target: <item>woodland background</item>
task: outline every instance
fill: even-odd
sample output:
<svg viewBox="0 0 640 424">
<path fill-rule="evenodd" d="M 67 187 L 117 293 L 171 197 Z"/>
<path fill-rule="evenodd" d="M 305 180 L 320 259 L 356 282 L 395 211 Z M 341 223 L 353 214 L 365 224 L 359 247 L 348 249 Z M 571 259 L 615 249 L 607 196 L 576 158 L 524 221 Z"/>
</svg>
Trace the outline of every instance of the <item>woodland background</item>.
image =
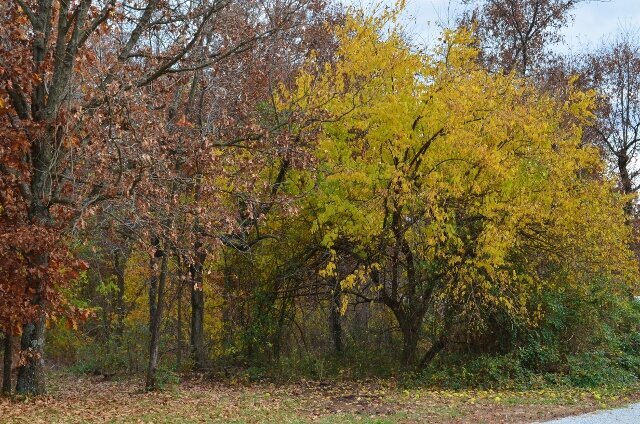
<svg viewBox="0 0 640 424">
<path fill-rule="evenodd" d="M 634 299 L 638 281 L 638 150 L 640 139 L 640 40 L 634 29 L 624 29 L 590 51 L 565 57 L 550 49 L 582 0 L 473 0 L 431 50 L 413 44 L 397 20 L 404 3 L 362 11 L 323 0 L 12 0 L 0 3 L 0 329 L 4 335 L 3 392 L 44 394 L 49 363 L 107 378 L 144 373 L 146 390 L 158 389 L 193 371 L 211 378 L 285 381 L 398 377 L 410 384 L 456 388 L 635 385 L 640 377 L 640 307 Z"/>
</svg>

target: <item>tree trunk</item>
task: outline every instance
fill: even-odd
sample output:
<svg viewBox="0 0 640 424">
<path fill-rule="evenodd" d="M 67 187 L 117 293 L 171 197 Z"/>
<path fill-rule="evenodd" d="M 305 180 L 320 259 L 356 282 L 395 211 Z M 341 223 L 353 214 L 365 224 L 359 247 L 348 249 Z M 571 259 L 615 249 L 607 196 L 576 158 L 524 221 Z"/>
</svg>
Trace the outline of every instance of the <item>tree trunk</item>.
<svg viewBox="0 0 640 424">
<path fill-rule="evenodd" d="M 45 320 L 43 315 L 37 322 L 24 325 L 21 340 L 21 350 L 28 355 L 25 364 L 20 367 L 18 371 L 16 390 L 17 394 L 25 394 L 40 395 L 45 393 L 44 347 L 45 341 Z"/>
<path fill-rule="evenodd" d="M 191 280 L 191 328 L 190 341 L 191 353 L 195 370 L 200 370 L 204 368 L 206 360 L 206 353 L 204 347 L 204 332 L 203 328 L 204 320 L 204 303 L 203 280 L 203 269 L 206 256 L 201 249 L 198 242 L 196 245 L 196 255 L 195 262 L 190 266 Z"/>
<path fill-rule="evenodd" d="M 333 283 L 330 310 L 330 318 L 331 332 L 334 350 L 336 356 L 342 355 L 343 351 L 342 329 L 341 316 L 341 288 L 340 283 L 337 278 L 333 278 Z"/>
<path fill-rule="evenodd" d="M 276 362 L 280 360 L 281 353 L 282 349 L 282 343 L 283 335 L 287 316 L 288 300 L 290 300 L 286 297 L 282 300 L 281 304 L 277 327 L 275 333 L 274 331 L 272 339 L 273 353 L 273 357 Z M 272 309 L 276 307 L 275 295 L 272 301 Z M 276 293 L 279 291 L 275 288 L 271 293 Z"/>
<path fill-rule="evenodd" d="M 30 186 L 32 194 L 28 213 L 30 221 L 35 224 L 51 228 L 53 224 L 48 207 L 46 203 L 51 189 L 51 179 L 49 173 L 52 162 L 52 148 L 55 138 L 55 129 L 54 125 L 48 125 L 42 138 L 33 142 L 31 148 L 31 157 L 33 172 Z M 45 341 L 45 320 L 44 311 L 40 310 L 38 317 L 35 321 L 24 325 L 21 340 L 21 352 L 26 355 L 26 362 L 19 367 L 16 387 L 16 393 L 23 394 L 40 395 L 45 393 L 44 349 Z M 42 305 L 43 281 L 37 276 L 33 276 L 31 283 L 34 294 L 32 300 L 32 305 Z M 32 257 L 33 265 L 47 269 L 49 265 L 49 255 L 45 253 Z"/>
<path fill-rule="evenodd" d="M 232 302 L 233 282 L 231 276 L 231 272 L 229 264 L 227 262 L 228 260 L 225 253 L 224 261 L 223 276 L 223 294 L 222 292 L 223 302 L 222 316 L 223 326 L 223 348 L 225 352 L 231 348 L 233 343 L 233 325 Z"/>
<path fill-rule="evenodd" d="M 178 288 L 177 299 L 177 324 L 176 335 L 177 341 L 176 364 L 176 369 L 180 370 L 182 366 L 183 337 L 182 332 L 182 308 L 183 294 L 184 282 L 182 277 L 179 282 Z"/>
<path fill-rule="evenodd" d="M 617 161 L 622 189 L 624 194 L 630 194 L 634 192 L 633 187 L 633 183 L 629 171 L 629 157 L 624 151 L 618 153 Z M 624 210 L 627 217 L 631 216 L 633 209 L 633 200 L 628 200 L 624 206 Z"/>
<path fill-rule="evenodd" d="M 3 376 L 2 393 L 6 395 L 10 395 L 12 391 L 12 377 L 13 355 L 13 351 L 12 347 L 13 337 L 9 332 L 5 332 L 4 341 L 3 372 Z"/>
<path fill-rule="evenodd" d="M 156 303 L 151 321 L 151 334 L 149 348 L 149 362 L 147 371 L 145 389 L 148 390 L 154 390 L 157 388 L 156 373 L 158 364 L 159 356 L 160 325 L 161 323 L 164 299 L 164 293 L 167 275 L 167 256 L 162 253 L 160 274 L 158 279 L 157 298 Z"/>
<path fill-rule="evenodd" d="M 157 261 L 157 257 L 150 258 L 150 266 L 151 274 L 149 282 L 148 303 L 149 301 L 149 333 L 151 334 L 153 331 L 153 325 L 155 318 L 158 304 L 157 300 L 158 294 L 158 282 L 157 267 L 156 265 Z"/>
<path fill-rule="evenodd" d="M 431 362 L 439 352 L 440 352 L 446 347 L 447 343 L 447 339 L 446 334 L 442 334 L 433 344 L 420 361 L 419 368 L 423 368 Z"/>
<path fill-rule="evenodd" d="M 23 325 L 23 331 L 21 339 L 21 351 L 26 357 L 25 362 L 19 367 L 16 385 L 16 393 L 21 394 L 40 395 L 45 394 L 46 390 L 45 381 L 44 355 L 45 337 L 45 317 L 43 312 L 41 311 L 37 320 L 33 322 Z M 36 292 L 32 301 L 36 305 L 40 305 L 42 301 L 41 297 L 43 288 L 41 280 L 34 283 Z M 44 254 L 35 258 L 34 263 L 44 267 L 48 266 L 48 255 Z M 46 211 L 42 214 L 49 215 Z"/>
<path fill-rule="evenodd" d="M 425 314 L 415 310 L 405 310 L 400 304 L 395 304 L 392 310 L 398 322 L 402 336 L 401 365 L 406 368 L 410 368 L 416 364 L 416 354 L 418 341 L 419 341 L 421 325 Z"/>
<path fill-rule="evenodd" d="M 415 326 L 410 323 L 400 324 L 402 333 L 403 339 L 401 355 L 401 362 L 402 366 L 408 368 L 414 365 L 416 360 L 416 355 L 417 345 L 419 337 L 418 330 Z"/>
<path fill-rule="evenodd" d="M 124 331 L 124 321 L 126 313 L 126 308 L 124 299 L 125 285 L 125 279 L 126 265 L 128 257 L 128 252 L 122 253 L 124 252 L 119 249 L 114 252 L 113 263 L 114 261 L 114 269 L 116 276 L 118 291 L 116 297 L 115 307 L 116 317 L 115 333 L 117 337 L 121 338 Z"/>
</svg>

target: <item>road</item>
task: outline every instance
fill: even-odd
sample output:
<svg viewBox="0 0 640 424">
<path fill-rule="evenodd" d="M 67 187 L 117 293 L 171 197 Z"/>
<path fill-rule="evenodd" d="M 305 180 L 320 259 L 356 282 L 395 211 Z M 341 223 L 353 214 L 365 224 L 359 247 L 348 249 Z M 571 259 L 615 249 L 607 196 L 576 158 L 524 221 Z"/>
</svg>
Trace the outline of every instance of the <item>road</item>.
<svg viewBox="0 0 640 424">
<path fill-rule="evenodd" d="M 640 402 L 623 408 L 593 412 L 588 414 L 563 418 L 545 422 L 545 424 L 607 424 L 611 423 L 624 424 L 636 424 L 640 423 Z"/>
</svg>

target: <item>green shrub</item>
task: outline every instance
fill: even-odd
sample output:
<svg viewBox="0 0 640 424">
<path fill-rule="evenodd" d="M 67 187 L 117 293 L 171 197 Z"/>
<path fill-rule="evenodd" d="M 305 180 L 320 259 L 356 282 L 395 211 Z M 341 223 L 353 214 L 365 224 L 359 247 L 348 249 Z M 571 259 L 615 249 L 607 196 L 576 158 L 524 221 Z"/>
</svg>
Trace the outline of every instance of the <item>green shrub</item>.
<svg viewBox="0 0 640 424">
<path fill-rule="evenodd" d="M 621 386 L 636 383 L 638 379 L 634 372 L 630 371 L 620 363 L 603 352 L 591 352 L 573 356 L 568 358 L 569 372 L 568 376 L 570 383 L 574 386 L 584 388 L 589 388 L 605 386 Z"/>
</svg>

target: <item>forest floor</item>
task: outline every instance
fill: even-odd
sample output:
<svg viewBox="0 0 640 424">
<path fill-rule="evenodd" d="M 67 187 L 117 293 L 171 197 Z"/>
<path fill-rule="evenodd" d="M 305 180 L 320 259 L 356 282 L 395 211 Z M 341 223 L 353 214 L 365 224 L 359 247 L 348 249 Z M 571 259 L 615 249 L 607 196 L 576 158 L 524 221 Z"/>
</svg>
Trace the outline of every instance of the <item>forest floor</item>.
<svg viewBox="0 0 640 424">
<path fill-rule="evenodd" d="M 550 389 L 531 391 L 461 391 L 422 389 L 403 389 L 392 381 L 330 382 L 301 382 L 284 385 L 224 383 L 192 378 L 170 386 L 159 392 L 146 393 L 141 390 L 142 382 L 136 379 L 106 380 L 102 377 L 78 376 L 57 371 L 49 376 L 49 395 L 36 398 L 0 398 L 0 423 L 70 423 L 91 422 L 162 423 L 300 423 L 309 422 L 332 423 L 531 423 L 626 404 L 640 399 L 640 388 L 617 391 L 581 391 L 573 389 Z"/>
</svg>

